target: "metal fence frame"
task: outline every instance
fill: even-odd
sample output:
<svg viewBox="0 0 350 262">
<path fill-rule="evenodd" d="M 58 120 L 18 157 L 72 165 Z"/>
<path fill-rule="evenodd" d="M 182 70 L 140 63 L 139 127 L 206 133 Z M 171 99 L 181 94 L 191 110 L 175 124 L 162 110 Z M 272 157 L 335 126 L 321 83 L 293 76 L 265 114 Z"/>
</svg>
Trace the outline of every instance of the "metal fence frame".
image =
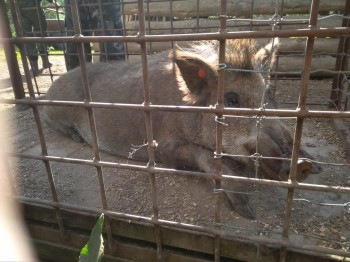
<svg viewBox="0 0 350 262">
<path fill-rule="evenodd" d="M 344 187 L 306 184 L 296 182 L 297 164 L 301 141 L 303 124 L 306 118 L 343 118 L 350 119 L 350 112 L 344 111 L 324 111 L 308 110 L 306 103 L 314 41 L 315 37 L 336 37 L 350 34 L 350 28 L 346 26 L 339 28 L 317 28 L 317 18 L 320 0 L 313 0 L 310 9 L 309 29 L 295 30 L 274 30 L 261 32 L 257 31 L 226 32 L 226 24 L 228 18 L 226 12 L 227 0 L 220 0 L 220 25 L 218 32 L 208 33 L 157 35 L 147 35 L 145 27 L 145 13 L 143 0 L 137 0 L 140 33 L 136 36 L 88 37 L 82 36 L 80 30 L 76 0 L 72 0 L 71 3 L 75 33 L 75 37 L 27 37 L 5 38 L 0 40 L 5 43 L 16 44 L 20 49 L 21 53 L 25 55 L 24 44 L 41 42 L 46 43 L 63 43 L 68 42 L 77 43 L 84 88 L 85 100 L 81 102 L 37 100 L 30 77 L 27 59 L 22 60 L 28 85 L 29 99 L 1 99 L 0 103 L 31 105 L 37 127 L 42 152 L 40 156 L 20 154 L 11 155 L 16 157 L 40 160 L 45 164 L 52 194 L 53 201 L 24 198 L 20 197 L 20 201 L 55 207 L 57 220 L 62 237 L 66 234 L 65 226 L 60 211 L 64 209 L 88 212 L 96 214 L 104 213 L 106 220 L 106 230 L 109 247 L 113 248 L 113 240 L 110 225 L 110 218 L 121 218 L 153 225 L 157 247 L 158 261 L 162 261 L 162 238 L 160 229 L 164 226 L 199 232 L 215 236 L 215 246 L 214 251 L 215 261 L 220 261 L 220 241 L 222 237 L 236 238 L 229 235 L 220 227 L 221 219 L 221 194 L 216 194 L 216 205 L 215 222 L 218 226 L 215 230 L 199 226 L 175 223 L 171 221 L 161 220 L 158 215 L 158 206 L 155 174 L 166 174 L 191 176 L 215 179 L 215 189 L 220 190 L 222 180 L 236 181 L 244 184 L 265 185 L 288 188 L 288 195 L 282 235 L 281 240 L 275 240 L 264 238 L 238 237 L 256 243 L 276 245 L 280 247 L 280 256 L 279 261 L 286 261 L 287 249 L 291 248 L 346 257 L 350 257 L 350 252 L 291 242 L 289 238 L 294 191 L 297 189 L 350 194 L 350 187 Z M 183 106 L 155 105 L 151 104 L 149 93 L 146 43 L 172 41 L 215 40 L 219 41 L 219 63 L 223 63 L 225 59 L 225 39 L 281 37 L 300 36 L 307 37 L 304 64 L 301 80 L 301 89 L 297 108 L 293 110 L 261 109 L 225 108 L 223 103 L 224 91 L 224 70 L 218 71 L 218 92 L 217 105 L 213 108 Z M 155 165 L 152 123 L 152 113 L 155 111 L 213 113 L 219 118 L 225 115 L 260 117 L 272 116 L 277 117 L 295 117 L 297 121 L 295 128 L 294 143 L 291 164 L 290 180 L 286 182 L 274 181 L 253 178 L 225 176 L 221 171 L 222 142 L 222 124 L 216 123 L 216 154 L 217 174 L 204 174 L 200 172 L 182 171 L 157 167 Z M 134 42 L 140 45 L 143 76 L 144 103 L 142 105 L 92 102 L 88 82 L 88 77 L 84 58 L 83 43 L 88 42 L 116 42 Z M 147 166 L 115 163 L 101 161 L 96 132 L 94 114 L 94 108 L 111 108 L 136 110 L 145 112 L 148 144 L 149 160 Z M 46 143 L 38 107 L 44 105 L 84 107 L 88 112 L 93 140 L 94 160 L 65 158 L 48 155 Z M 114 212 L 108 208 L 105 192 L 102 167 L 116 167 L 126 169 L 148 171 L 152 187 L 152 196 L 153 214 L 152 218 Z M 59 162 L 89 165 L 95 167 L 98 177 L 103 209 L 98 209 L 66 204 L 59 201 L 54 182 L 50 162 Z"/>
</svg>

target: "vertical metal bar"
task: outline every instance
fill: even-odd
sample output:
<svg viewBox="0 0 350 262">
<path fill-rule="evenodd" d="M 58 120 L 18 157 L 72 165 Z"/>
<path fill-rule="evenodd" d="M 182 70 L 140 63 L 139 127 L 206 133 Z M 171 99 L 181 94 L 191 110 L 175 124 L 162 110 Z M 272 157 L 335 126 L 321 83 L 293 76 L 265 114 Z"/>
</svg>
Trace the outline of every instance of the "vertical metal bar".
<svg viewBox="0 0 350 262">
<path fill-rule="evenodd" d="M 40 3 L 39 1 L 35 1 L 35 7 L 37 15 L 37 19 L 38 21 L 42 20 L 40 18 L 40 7 L 41 9 Z M 40 35 L 42 37 L 44 36 L 43 31 L 42 25 L 39 21 L 39 25 Z M 34 35 L 35 37 L 35 33 L 36 33 L 34 30 Z"/>
<path fill-rule="evenodd" d="M 35 1 L 35 7 L 37 15 L 37 21 L 39 21 L 40 38 L 41 37 L 43 37 L 43 30 L 40 17 L 40 13 L 39 9 L 41 8 L 40 6 L 41 2 L 39 1 Z M 34 80 L 36 88 L 38 95 L 42 94 L 41 93 L 39 89 L 38 83 L 36 79 L 37 75 L 33 74 L 34 78 Z M 37 32 L 35 31 L 33 31 L 33 36 L 35 37 Z M 44 43 L 43 45 L 45 49 L 47 45 Z M 37 55 L 39 55 L 38 53 Z"/>
<path fill-rule="evenodd" d="M 148 71 L 147 56 L 146 43 L 142 41 L 140 44 L 141 50 L 141 55 L 143 78 L 144 103 L 145 109 L 151 104 L 150 97 L 150 92 L 148 80 Z M 150 111 L 145 110 L 146 130 L 147 134 L 148 150 L 149 159 L 148 166 L 150 168 L 155 167 L 155 156 L 154 151 L 155 145 L 153 137 L 152 116 Z M 150 177 L 152 192 L 152 199 L 153 215 L 152 220 L 157 222 L 159 218 L 159 210 L 157 197 L 157 193 L 155 173 L 149 172 Z M 145 18 L 144 13 L 143 0 L 138 0 L 138 6 L 139 28 L 139 35 L 144 37 L 145 33 Z M 157 261 L 162 261 L 162 251 L 161 228 L 159 224 L 155 223 L 154 227 L 157 249 Z"/>
<path fill-rule="evenodd" d="M 253 29 L 253 18 L 254 12 L 253 14 L 254 6 L 254 0 L 252 0 L 251 3 L 250 16 L 249 14 L 250 24 L 249 28 L 250 26 L 250 31 L 254 30 Z"/>
<path fill-rule="evenodd" d="M 200 16 L 199 11 L 199 0 L 197 0 L 196 7 L 196 32 L 199 33 L 199 20 Z"/>
<path fill-rule="evenodd" d="M 19 6 L 12 0 L 10 1 L 9 1 L 12 13 L 13 21 L 17 36 L 23 36 L 24 34 L 22 27 L 22 22 L 21 24 L 20 17 L 21 15 Z M 32 85 L 32 84 L 29 70 L 25 70 L 29 68 L 27 63 L 26 61 L 23 65 L 26 77 L 27 85 L 30 81 L 31 87 Z M 23 45 L 21 49 L 20 47 L 21 44 L 18 45 L 22 59 L 28 57 L 26 47 L 23 43 Z M 36 89 L 38 94 L 40 94 L 40 93 L 36 79 L 35 75 L 33 78 L 35 83 Z M 28 76 L 27 74 L 26 72 L 28 72 Z M 27 67 L 27 68 L 24 67 L 28 66 Z"/>
<path fill-rule="evenodd" d="M 25 95 L 22 78 L 21 76 L 15 50 L 13 43 L 6 41 L 3 45 L 8 69 L 15 98 L 17 99 L 21 99 L 25 97 Z M 9 21 L 6 11 L 5 4 L 4 0 L 0 0 L 0 27 L 1 38 L 12 38 Z"/>
<path fill-rule="evenodd" d="M 283 18 L 284 14 L 284 4 L 285 0 L 282 0 L 281 3 L 280 15 L 281 19 Z M 282 23 L 281 23 L 278 25 L 280 30 L 282 30 Z"/>
<path fill-rule="evenodd" d="M 123 23 L 123 36 L 126 36 L 127 35 L 126 24 L 127 20 L 126 22 L 126 16 L 124 10 L 124 0 L 120 0 L 120 11 Z M 126 42 L 124 43 L 126 59 L 129 59 L 128 42 Z"/>
<path fill-rule="evenodd" d="M 147 18 L 148 30 L 148 34 L 151 34 L 152 29 L 151 28 L 151 20 L 150 13 L 149 0 L 145 0 L 147 1 Z M 153 44 L 151 41 L 149 44 L 150 50 L 151 55 L 153 52 Z M 147 47 L 147 44 L 146 45 Z"/>
<path fill-rule="evenodd" d="M 42 156 L 48 156 L 47 147 L 41 122 L 40 115 L 37 105 L 31 105 L 32 107 L 34 118 L 38 132 L 38 136 L 41 148 L 41 152 Z M 30 99 L 35 99 L 35 94 L 33 86 L 31 81 L 28 62 L 25 55 L 26 53 L 25 45 L 21 42 L 18 46 L 20 51 L 24 70 L 27 83 L 27 87 L 29 92 Z M 58 195 L 55 187 L 53 175 L 49 160 L 43 160 L 47 175 L 53 201 L 58 203 Z M 20 28 L 19 23 L 19 19 L 15 4 L 13 0 L 9 1 L 12 11 L 14 24 L 15 24 L 16 33 L 20 35 L 22 34 L 22 30 Z M 61 210 L 59 208 L 55 208 L 56 218 L 58 223 L 61 236 L 65 236 L 65 231 L 63 221 L 61 214 Z"/>
<path fill-rule="evenodd" d="M 34 95 L 34 91 L 30 75 L 29 67 L 28 62 L 26 59 L 27 52 L 26 51 L 25 44 L 21 43 L 17 45 L 20 52 L 21 57 L 24 71 L 28 90 L 29 90 L 30 93 L 32 89 Z M 15 0 L 10 0 L 9 2 L 13 20 L 14 25 L 17 37 L 18 36 L 23 36 L 23 32 L 20 20 L 20 15 L 19 8 L 14 1 Z"/>
<path fill-rule="evenodd" d="M 55 11 L 58 25 L 59 29 L 60 36 L 62 36 L 64 32 L 65 34 L 66 32 L 66 30 L 65 29 L 61 27 L 61 22 L 59 21 L 61 21 L 59 13 L 62 12 L 57 9 L 59 9 L 57 5 L 55 5 Z M 63 48 L 63 57 L 66 57 L 66 48 Z M 63 6 L 58 6 L 61 8 L 66 8 Z M 50 69 L 50 75 L 51 73 L 51 67 Z M 54 78 L 52 77 L 51 77 L 52 79 Z M 64 23 L 64 20 L 63 21 Z"/>
<path fill-rule="evenodd" d="M 298 106 L 299 110 L 306 110 L 306 98 L 308 90 L 310 73 L 311 69 L 313 49 L 314 47 L 314 37 L 310 35 L 307 39 L 304 63 L 304 67 L 302 72 L 301 81 L 301 88 L 299 97 Z M 297 171 L 297 165 L 301 142 L 302 135 L 302 131 L 304 119 L 302 117 L 298 117 L 297 120 L 295 133 L 294 138 L 292 155 L 291 164 L 291 170 L 289 175 L 289 179 L 294 183 L 297 183 L 296 179 Z M 282 236 L 282 240 L 286 243 L 289 237 L 288 234 L 289 233 L 292 210 L 293 202 L 294 188 L 290 188 L 288 191 L 287 202 L 284 221 Z M 317 26 L 317 22 L 320 0 L 312 0 L 310 11 L 309 27 L 312 28 Z M 287 246 L 285 245 L 281 247 L 280 254 L 280 262 L 286 261 L 287 250 Z"/>
<path fill-rule="evenodd" d="M 44 37 L 47 36 L 47 32 L 46 31 L 44 32 L 42 23 L 41 22 L 40 15 L 40 11 L 42 7 L 41 6 L 41 1 L 36 1 L 36 6 L 37 18 L 39 22 L 40 37 Z M 44 54 L 40 54 L 40 53 L 37 55 L 44 55 L 48 60 L 48 46 L 46 43 L 42 43 L 42 44 L 44 48 Z M 53 80 L 53 76 L 51 71 L 51 67 L 49 65 L 49 70 L 51 79 L 51 83 Z M 35 81 L 36 87 L 37 85 L 37 90 L 39 95 L 41 94 L 37 84 L 37 81 Z M 35 33 L 34 31 L 34 35 L 35 37 Z M 46 20 L 46 17 L 45 18 Z M 47 28 L 46 29 L 47 31 Z"/>
<path fill-rule="evenodd" d="M 348 63 L 350 51 L 350 40 L 348 35 L 346 36 L 340 36 L 339 41 L 337 55 L 335 69 L 335 71 L 342 71 L 347 70 Z M 330 102 L 329 106 L 332 108 L 337 108 L 339 111 L 341 108 L 342 100 L 344 88 L 343 84 L 346 77 L 340 73 L 336 73 L 333 78 L 331 94 L 330 95 Z M 350 1 L 346 1 L 344 12 L 343 16 L 350 16 Z M 342 25 L 344 27 L 349 27 L 350 23 L 349 19 L 346 17 L 343 18 Z"/>
<path fill-rule="evenodd" d="M 99 13 L 100 17 L 101 28 L 98 28 L 98 30 L 102 30 L 102 35 L 106 36 L 107 35 L 106 32 L 104 20 L 104 16 L 102 6 L 101 0 L 98 0 L 98 3 L 95 5 L 98 5 Z M 102 50 L 98 50 L 100 51 L 100 56 L 103 55 L 105 56 L 107 63 L 109 59 L 107 53 L 108 55 L 107 43 L 105 42 L 103 42 L 104 50 L 104 54 L 101 53 Z M 104 4 L 106 4 L 105 1 Z M 101 44 L 100 42 L 99 45 Z M 104 8 L 106 8 L 105 6 Z M 99 33 L 98 35 L 100 35 Z M 95 29 L 96 31 L 96 28 Z"/>
<path fill-rule="evenodd" d="M 174 33 L 173 22 L 174 22 L 173 19 L 174 18 L 173 15 L 173 0 L 170 0 L 169 5 L 170 3 L 170 23 L 171 31 L 170 31 L 172 35 Z M 171 42 L 171 47 L 174 48 L 174 42 Z"/>
<path fill-rule="evenodd" d="M 274 77 L 274 88 L 272 90 L 272 95 L 270 92 L 270 95 L 273 101 L 275 101 L 276 88 L 277 86 L 278 74 L 275 74 Z M 278 71 L 279 63 L 279 59 L 280 57 L 278 53 L 278 51 L 275 58 L 275 61 L 276 59 L 274 69 L 277 73 Z M 281 20 L 283 20 L 284 12 L 284 0 L 282 0 L 281 3 L 280 16 Z M 282 30 L 282 28 L 283 26 L 281 22 L 278 26 L 278 30 Z"/>
<path fill-rule="evenodd" d="M 217 104 L 217 108 L 224 109 L 224 84 L 225 70 L 218 70 L 218 81 Z M 227 0 L 221 0 L 220 5 L 220 14 L 219 19 L 220 25 L 219 32 L 226 32 L 227 20 Z M 222 152 L 222 141 L 223 125 L 217 121 L 216 128 L 216 154 L 221 156 Z M 215 217 L 215 222 L 220 228 L 221 220 L 221 208 L 222 190 L 221 192 L 216 194 Z M 221 239 L 218 233 L 215 237 L 215 246 L 214 248 L 215 262 L 219 262 L 221 255 Z M 219 45 L 219 64 L 225 63 L 225 58 L 226 40 L 220 40 Z M 216 174 L 220 179 L 222 176 L 222 157 L 215 157 L 214 161 L 216 166 L 217 174 Z M 215 189 L 221 189 L 221 179 L 215 180 Z M 219 119 L 223 118 L 223 114 L 218 114 L 215 116 Z"/>
<path fill-rule="evenodd" d="M 82 75 L 82 79 L 84 92 L 85 102 L 90 102 L 92 101 L 90 92 L 88 76 L 85 59 L 84 45 L 82 41 L 81 43 L 77 44 L 77 48 Z M 92 140 L 92 145 L 94 152 L 94 161 L 98 162 L 101 160 L 98 145 L 98 141 L 94 113 L 93 108 L 87 107 L 87 111 L 91 130 Z M 98 178 L 103 210 L 107 210 L 108 208 L 104 182 L 103 175 L 102 166 L 96 166 L 96 170 Z M 79 16 L 77 0 L 71 0 L 70 2 L 71 6 L 74 31 L 76 35 L 81 35 L 81 28 Z M 108 239 L 108 244 L 110 249 L 114 248 L 113 247 L 113 242 L 111 226 L 109 217 L 105 215 L 105 221 L 106 231 Z"/>
</svg>

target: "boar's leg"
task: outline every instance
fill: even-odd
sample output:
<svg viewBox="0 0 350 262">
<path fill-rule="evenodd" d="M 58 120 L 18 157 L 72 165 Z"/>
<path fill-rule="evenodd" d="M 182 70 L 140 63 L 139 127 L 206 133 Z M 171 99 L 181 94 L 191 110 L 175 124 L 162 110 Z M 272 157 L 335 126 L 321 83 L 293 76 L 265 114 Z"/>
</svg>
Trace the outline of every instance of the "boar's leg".
<svg viewBox="0 0 350 262">
<path fill-rule="evenodd" d="M 171 161 L 173 165 L 179 168 L 183 168 L 184 166 L 196 168 L 209 174 L 214 174 L 216 170 L 213 157 L 213 153 L 209 150 L 197 145 L 191 144 L 179 146 L 173 150 L 169 152 L 173 152 Z M 243 217 L 249 219 L 255 219 L 255 214 L 250 206 L 249 201 L 247 194 L 243 193 L 236 193 L 239 192 L 244 192 L 244 186 L 235 182 L 222 181 L 222 188 L 224 189 L 226 200 L 228 200 L 224 202 L 229 202 L 229 208 L 234 210 Z M 223 164 L 223 173 L 229 175 L 237 175 L 229 168 Z"/>
<path fill-rule="evenodd" d="M 317 163 L 313 162 L 312 164 L 312 168 L 311 173 L 315 174 L 319 174 L 319 173 L 324 170 L 323 169 L 321 165 Z M 312 160 L 314 160 L 314 158 L 306 151 L 302 149 L 300 152 L 300 157 L 305 158 Z"/>
<path fill-rule="evenodd" d="M 248 195 L 244 192 L 246 191 L 245 186 L 241 184 L 236 182 L 222 181 L 222 189 L 223 187 L 225 193 L 224 195 L 226 199 L 226 204 L 232 209 L 233 209 L 239 214 L 243 217 L 249 219 L 255 219 L 255 213 L 253 209 L 251 208 Z M 227 174 L 236 175 L 231 172 L 226 171 L 226 166 L 223 166 L 223 174 Z"/>
</svg>

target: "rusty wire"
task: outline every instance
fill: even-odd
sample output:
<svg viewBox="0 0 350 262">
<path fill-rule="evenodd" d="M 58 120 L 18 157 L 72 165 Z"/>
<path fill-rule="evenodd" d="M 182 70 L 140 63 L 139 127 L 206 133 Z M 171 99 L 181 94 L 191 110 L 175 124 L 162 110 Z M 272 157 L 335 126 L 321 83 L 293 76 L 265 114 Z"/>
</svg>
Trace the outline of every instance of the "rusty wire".
<svg viewBox="0 0 350 262">
<path fill-rule="evenodd" d="M 100 160 L 97 141 L 94 146 L 95 152 L 95 160 L 86 160 L 66 158 L 58 158 L 54 156 L 48 156 L 45 150 L 45 140 L 39 142 L 44 147 L 42 156 L 32 156 L 18 153 L 16 157 L 41 160 L 48 164 L 50 161 L 91 165 L 96 167 L 98 175 L 102 178 L 101 167 L 129 168 L 133 170 L 141 170 L 149 172 L 152 188 L 153 215 L 152 219 L 124 214 L 118 214 L 108 209 L 107 202 L 105 202 L 103 180 L 100 185 L 103 203 L 103 209 L 96 209 L 64 204 L 54 197 L 54 201 L 45 201 L 21 198 L 24 201 L 51 206 L 58 210 L 64 208 L 97 213 L 104 212 L 107 217 L 116 217 L 149 223 L 155 225 L 155 234 L 157 241 L 157 257 L 160 261 L 162 257 L 162 244 L 159 230 L 160 226 L 178 227 L 184 230 L 192 230 L 215 236 L 215 260 L 220 261 L 220 239 L 224 237 L 235 238 L 221 229 L 222 224 L 219 217 L 220 209 L 220 201 L 217 201 L 217 228 L 213 230 L 190 225 L 178 224 L 171 221 L 165 221 L 158 219 L 158 209 L 156 188 L 154 174 L 190 175 L 209 178 L 218 181 L 215 191 L 221 192 L 220 185 L 221 180 L 229 180 L 238 181 L 246 184 L 265 185 L 288 188 L 289 192 L 286 214 L 282 239 L 277 241 L 269 239 L 243 238 L 261 244 L 270 243 L 285 247 L 281 249 L 281 256 L 280 261 L 284 261 L 287 248 L 295 248 L 347 256 L 348 252 L 298 244 L 288 241 L 291 210 L 293 198 L 294 189 L 313 190 L 327 192 L 340 192 L 349 193 L 350 189 L 332 186 L 310 185 L 295 182 L 295 162 L 297 158 L 297 152 L 300 145 L 302 124 L 305 117 L 350 118 L 350 112 L 330 112 L 310 111 L 305 108 L 305 100 L 308 83 L 308 77 L 313 71 L 309 70 L 304 72 L 302 80 L 302 90 L 297 110 L 239 109 L 224 109 L 221 99 L 223 94 L 218 95 L 218 106 L 214 108 L 167 106 L 150 105 L 147 83 L 147 68 L 146 43 L 151 42 L 184 40 L 213 39 L 220 40 L 220 64 L 224 58 L 224 43 L 226 38 L 243 38 L 288 37 L 292 35 L 309 37 L 307 46 L 305 62 L 307 69 L 312 55 L 313 38 L 317 36 L 323 37 L 344 35 L 350 33 L 349 27 L 334 29 L 322 29 L 316 28 L 317 1 L 313 1 L 313 6 L 311 11 L 310 28 L 299 30 L 274 30 L 266 32 L 226 32 L 226 24 L 229 20 L 225 14 L 226 0 L 221 0 L 220 31 L 215 33 L 205 33 L 182 35 L 146 35 L 143 14 L 143 0 L 138 0 L 140 24 L 140 35 L 133 37 L 128 36 L 120 37 L 83 37 L 79 35 L 73 38 L 63 37 L 36 37 L 32 38 L 20 37 L 13 39 L 1 39 L 18 44 L 40 42 L 48 43 L 55 42 L 71 42 L 81 44 L 85 42 L 135 42 L 140 44 L 143 68 L 145 103 L 141 105 L 136 105 L 96 103 L 90 101 L 78 102 L 35 100 L 31 90 L 31 99 L 25 100 L 0 100 L 1 103 L 30 104 L 33 108 L 39 130 L 41 125 L 37 107 L 44 105 L 78 106 L 84 107 L 90 112 L 95 108 L 125 108 L 145 111 L 148 125 L 147 133 L 150 158 L 148 166 L 142 166 L 104 162 Z M 296 127 L 297 131 L 295 137 L 297 145 L 293 150 L 292 162 L 291 181 L 285 182 L 226 176 L 220 173 L 222 151 L 220 137 L 223 114 L 254 117 L 255 116 L 297 117 L 298 121 Z M 158 168 L 154 166 L 152 121 L 151 112 L 159 111 L 215 113 L 217 117 L 217 149 L 216 153 L 219 176 L 197 172 L 181 171 Z M 289 21 L 276 16 L 270 20 L 260 21 L 252 19 L 244 19 L 252 26 L 256 22 L 271 24 L 275 27 L 289 23 Z M 110 229 L 107 229 L 108 238 L 110 245 L 112 240 Z M 96 135 L 93 125 L 94 117 L 91 113 L 92 133 Z M 335 74 L 339 72 L 348 75 L 348 71 L 330 71 Z M 221 86 L 220 82 L 224 72 L 219 78 L 219 91 Z M 253 15 L 254 0 L 252 3 L 251 15 Z M 81 63 L 84 67 L 85 61 L 81 57 Z M 277 0 L 274 13 L 277 14 Z M 257 156 L 238 156 L 233 157 L 255 157 Z M 53 193 L 56 191 L 52 180 Z M 59 230 L 64 231 L 62 223 Z M 239 19 L 232 19 L 232 21 L 239 21 Z M 41 132 L 38 137 L 43 138 Z M 76 0 L 71 0 L 72 5 Z M 297 22 L 305 23 L 305 20 Z M 61 220 L 59 214 L 57 220 Z M 197 5 L 199 9 L 199 0 Z"/>
<path fill-rule="evenodd" d="M 70 158 L 66 157 L 46 156 L 39 156 L 27 154 L 19 153 L 17 154 L 10 154 L 10 156 L 35 160 L 44 160 L 63 163 L 80 164 L 92 166 L 108 167 L 115 168 L 135 170 L 142 171 L 150 171 L 159 174 L 164 175 L 171 174 L 169 175 L 188 176 L 198 177 L 216 180 L 220 178 L 215 175 L 200 172 L 179 170 L 166 168 L 143 166 L 145 165 L 138 165 L 121 163 L 104 161 L 98 161 L 83 159 Z M 345 193 L 350 194 L 350 188 L 346 187 L 333 186 L 319 185 L 303 183 L 296 183 L 289 181 L 279 181 L 253 178 L 236 176 L 222 175 L 221 180 L 227 180 L 236 181 L 240 183 L 245 184 L 268 185 L 272 187 L 294 188 L 297 189 L 314 191 L 333 192 Z M 244 157 L 250 157 L 248 156 L 241 156 Z"/>
<path fill-rule="evenodd" d="M 314 36 L 308 36 L 306 46 L 304 65 L 301 82 L 301 89 L 299 95 L 298 108 L 306 108 L 306 97 L 309 84 L 309 80 L 312 58 L 313 49 L 314 45 Z M 298 118 L 296 123 L 292 153 L 291 168 L 289 178 L 292 182 L 296 182 L 297 168 L 297 163 L 299 154 L 301 147 L 302 130 L 303 126 L 304 120 L 303 118 Z M 293 203 L 294 189 L 290 188 L 288 191 L 287 204 L 285 214 L 285 218 L 284 222 L 283 227 L 282 237 L 285 241 L 289 239 L 289 233 L 291 221 L 292 209 Z M 311 4 L 309 27 L 313 28 L 317 26 L 317 19 L 319 7 L 319 0 L 313 0 Z M 286 260 L 287 252 L 287 246 L 282 246 L 280 252 L 280 261 L 283 262 Z"/>
<path fill-rule="evenodd" d="M 86 67 L 85 56 L 85 52 L 84 48 L 83 43 L 79 43 L 81 44 L 77 44 L 77 47 L 82 78 L 84 97 L 84 101 L 92 101 L 89 85 L 89 78 Z M 87 108 L 87 110 L 92 139 L 92 145 L 94 153 L 94 157 L 93 161 L 100 161 L 101 159 L 99 150 L 98 145 L 98 140 L 97 136 L 96 125 L 93 108 Z M 103 210 L 107 210 L 108 206 L 104 181 L 103 176 L 103 172 L 102 167 L 96 166 L 96 174 L 98 178 L 99 184 L 100 193 L 102 202 Z M 75 35 L 81 35 L 81 28 L 78 10 L 78 4 L 77 0 L 70 0 L 73 24 Z M 113 249 L 113 240 L 110 221 L 110 219 L 106 214 L 105 219 L 105 225 L 106 229 L 109 248 Z"/>
<path fill-rule="evenodd" d="M 331 118 L 329 119 L 342 118 L 346 119 L 350 117 L 350 111 L 329 111 L 309 110 L 306 108 L 293 110 L 267 109 L 265 109 L 262 113 L 260 109 L 236 108 L 227 108 L 221 109 L 213 107 L 185 106 L 163 105 L 150 105 L 146 107 L 142 105 L 138 104 L 110 103 L 96 102 L 65 101 L 36 100 L 36 99 L 29 98 L 27 99 L 0 99 L 0 102 L 6 104 L 48 106 L 61 106 L 101 108 L 112 108 L 133 110 L 140 111 L 144 110 L 149 111 L 185 112 L 208 113 L 213 114 L 218 113 L 222 113 L 226 115 L 245 116 L 255 116 L 259 114 L 266 116 L 286 118 L 294 117 L 315 118 Z"/>
<path fill-rule="evenodd" d="M 225 76 L 225 70 L 221 70 L 226 67 L 225 60 L 226 40 L 224 39 L 219 42 L 218 59 L 218 65 L 222 65 L 217 67 L 218 79 L 218 83 L 217 102 L 216 107 L 220 109 L 224 109 L 224 98 Z M 221 120 L 223 116 L 219 113 L 215 115 L 217 120 L 216 125 L 216 139 L 215 152 L 221 155 L 223 148 L 222 140 L 223 134 L 223 125 Z M 219 24 L 220 22 L 219 32 L 225 32 L 227 23 L 227 12 L 226 14 L 227 0 L 222 0 L 220 3 Z M 215 165 L 216 169 L 216 175 L 219 179 L 214 181 L 214 189 L 220 190 L 222 186 L 221 179 L 223 174 L 222 169 L 222 158 L 219 156 L 214 156 Z M 223 192 L 215 195 L 215 222 L 219 224 L 221 223 L 221 205 L 223 197 Z M 215 236 L 214 256 L 215 262 L 219 262 L 221 255 L 221 235 L 217 234 Z"/>
<path fill-rule="evenodd" d="M 45 140 L 44 135 L 41 118 L 38 107 L 34 105 L 32 108 L 37 130 L 40 143 L 41 153 L 42 157 L 48 156 L 47 145 Z M 23 43 L 19 43 L 18 47 L 20 52 L 23 65 L 29 93 L 31 99 L 35 99 L 35 92 L 31 81 L 28 62 L 26 58 L 26 53 L 27 53 L 25 45 Z M 59 203 L 58 194 L 55 185 L 52 171 L 50 163 L 48 160 L 43 160 L 50 188 L 52 198 L 54 203 Z M 13 19 L 16 30 L 21 34 L 23 32 L 19 22 L 18 11 L 18 7 L 15 2 L 11 0 L 10 5 L 13 12 Z M 60 209 L 55 208 L 55 213 L 61 236 L 65 236 L 65 229 Z"/>
<path fill-rule="evenodd" d="M 150 169 L 149 175 L 151 184 L 152 206 L 153 212 L 152 221 L 157 223 L 159 219 L 159 210 L 157 192 L 156 180 L 155 173 L 153 173 L 151 169 L 155 167 L 155 142 L 153 138 L 152 116 L 152 112 L 148 111 L 144 111 L 145 115 L 146 123 L 146 130 L 148 149 L 148 153 L 149 161 L 147 165 Z M 146 47 L 146 43 L 144 42 L 140 44 L 141 52 L 143 83 L 144 101 L 143 105 L 146 109 L 151 103 L 150 98 L 150 92 L 148 80 L 147 54 Z M 154 232 L 156 241 L 157 251 L 157 261 L 163 261 L 161 229 L 156 223 L 154 227 Z M 139 29 L 140 29 L 139 34 L 141 36 L 145 35 L 145 21 L 143 4 L 143 0 L 138 0 Z"/>
<path fill-rule="evenodd" d="M 17 35 L 19 32 L 19 36 L 23 36 L 31 34 L 33 35 L 29 37 L 35 37 L 38 33 L 42 39 L 46 35 L 46 31 L 43 30 L 43 26 L 40 22 L 39 25 L 39 31 L 28 32 L 24 32 L 22 23 L 20 20 L 22 15 L 22 11 L 19 7 L 17 1 L 12 3 L 11 5 L 13 14 L 15 14 L 15 16 L 13 20 L 14 24 L 14 25 L 17 29 Z M 40 6 L 40 2 L 35 2 L 35 7 L 24 7 L 23 10 L 27 10 L 25 9 L 31 10 L 35 9 L 37 14 L 37 20 L 40 21 L 39 8 L 41 8 Z M 40 92 L 36 77 L 38 77 L 34 74 L 33 73 L 33 78 L 37 92 L 40 96 Z M 24 44 L 24 52 L 22 52 L 22 55 L 29 56 L 28 53 L 27 48 Z M 45 51 L 44 55 L 48 58 L 47 48 L 47 44 L 43 43 Z M 51 83 L 53 80 L 53 75 L 51 69 L 51 67 L 49 67 L 49 72 L 51 79 Z M 33 71 L 32 65 L 31 63 L 30 66 Z"/>
</svg>

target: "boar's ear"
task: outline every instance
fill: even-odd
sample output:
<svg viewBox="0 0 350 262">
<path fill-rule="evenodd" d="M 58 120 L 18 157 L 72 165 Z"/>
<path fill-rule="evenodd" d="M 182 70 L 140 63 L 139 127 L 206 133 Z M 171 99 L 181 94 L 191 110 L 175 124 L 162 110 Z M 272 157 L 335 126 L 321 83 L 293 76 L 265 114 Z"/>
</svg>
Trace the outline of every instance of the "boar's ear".
<svg viewBox="0 0 350 262">
<path fill-rule="evenodd" d="M 195 54 L 178 50 L 174 50 L 170 55 L 170 57 L 177 65 L 180 71 L 181 75 L 185 82 L 190 92 L 194 95 L 198 95 L 206 91 L 209 91 L 208 88 L 216 88 L 217 84 L 217 74 L 215 69 L 201 58 Z"/>
<path fill-rule="evenodd" d="M 255 61 L 258 66 L 260 70 L 265 71 L 267 72 L 269 68 L 272 68 L 275 62 L 275 60 L 276 54 L 280 45 L 280 41 L 279 38 L 275 38 L 264 47 L 259 50 L 255 55 Z"/>
</svg>

